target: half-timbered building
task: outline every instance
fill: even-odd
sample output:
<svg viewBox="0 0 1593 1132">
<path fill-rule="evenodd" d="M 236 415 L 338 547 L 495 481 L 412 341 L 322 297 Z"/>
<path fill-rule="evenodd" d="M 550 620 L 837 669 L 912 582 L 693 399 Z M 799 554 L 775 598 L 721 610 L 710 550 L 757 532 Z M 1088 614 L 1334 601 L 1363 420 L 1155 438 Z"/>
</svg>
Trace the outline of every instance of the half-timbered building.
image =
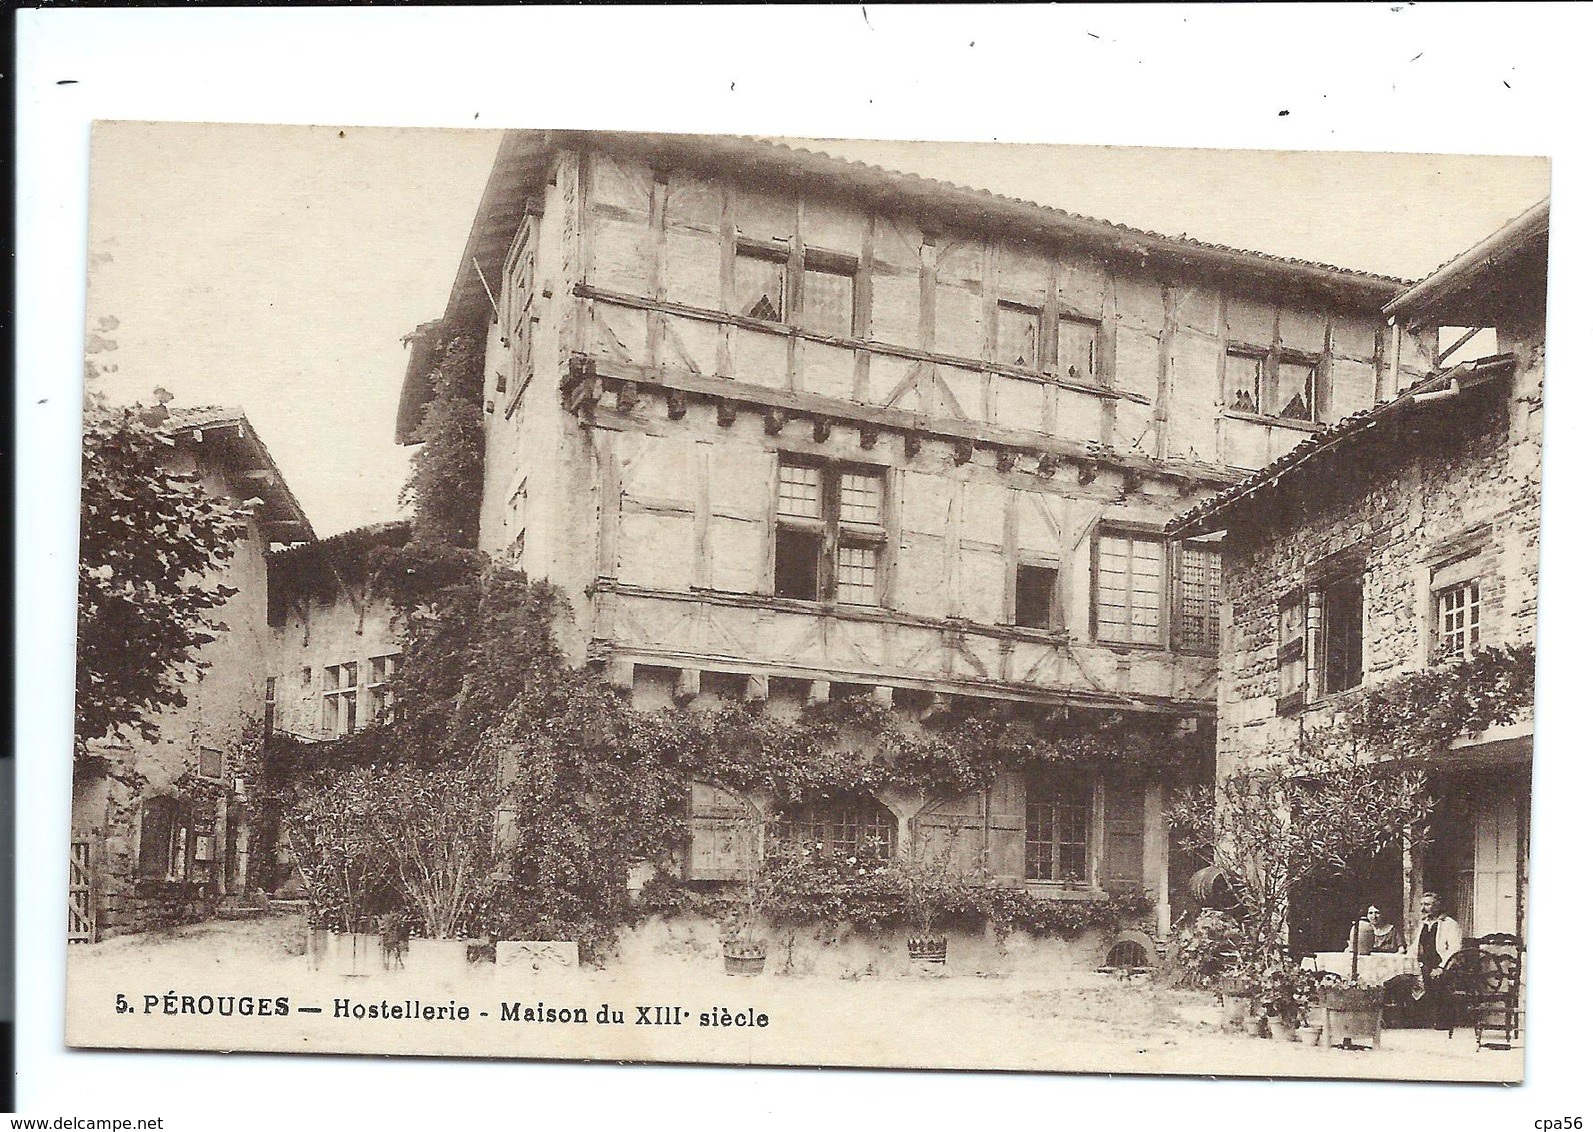
<svg viewBox="0 0 1593 1132">
<path fill-rule="evenodd" d="M 1391 336 L 1380 313 L 1401 281 L 1122 227 L 1045 207 L 752 139 L 513 131 L 502 142 L 442 317 L 416 332 L 402 395 L 396 437 L 413 441 L 440 346 L 461 333 L 484 346 L 485 483 L 479 546 L 559 585 L 571 600 L 576 661 L 600 667 L 640 705 L 757 699 L 774 711 L 860 692 L 917 716 L 959 697 L 1175 720 L 1215 742 L 1219 557 L 1208 540 L 1166 538 L 1167 520 L 1431 369 L 1431 335 Z M 1041 779 L 1005 772 L 990 790 L 962 798 L 871 798 L 831 803 L 794 816 L 833 838 L 870 829 L 900 844 L 921 825 L 949 827 L 999 882 L 1074 900 L 1125 888 L 1151 892 L 1163 933 L 1173 911 L 1162 775 L 1143 769 L 1082 767 Z M 736 872 L 735 847 L 714 835 L 731 802 L 705 787 L 697 792 L 689 877 L 720 880 Z"/>
</svg>

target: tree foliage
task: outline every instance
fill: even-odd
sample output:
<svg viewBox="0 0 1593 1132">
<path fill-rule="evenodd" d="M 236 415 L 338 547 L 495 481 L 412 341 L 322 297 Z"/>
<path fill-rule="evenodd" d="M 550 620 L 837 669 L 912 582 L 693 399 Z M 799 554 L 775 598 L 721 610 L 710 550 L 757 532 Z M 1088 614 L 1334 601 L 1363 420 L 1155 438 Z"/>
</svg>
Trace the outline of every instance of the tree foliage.
<svg viewBox="0 0 1593 1132">
<path fill-rule="evenodd" d="M 248 505 L 210 494 L 195 475 L 180 468 L 174 440 L 149 420 L 141 406 L 112 406 L 94 392 L 85 401 L 82 506 L 79 560 L 76 734 L 79 754 L 87 742 L 126 730 L 149 740 L 158 735 L 157 712 L 186 703 L 183 686 L 203 666 L 196 652 L 222 628 L 209 616 L 237 592 L 220 579 L 247 527 Z"/>
<path fill-rule="evenodd" d="M 413 457 L 410 474 L 401 494 L 401 503 L 412 506 L 415 535 L 420 542 L 437 542 L 456 547 L 474 547 L 477 541 L 485 441 L 479 395 L 483 361 L 482 347 L 466 336 L 457 336 L 442 345 L 439 363 L 431 376 L 434 395 L 426 407 L 416 434 L 421 446 Z"/>
</svg>

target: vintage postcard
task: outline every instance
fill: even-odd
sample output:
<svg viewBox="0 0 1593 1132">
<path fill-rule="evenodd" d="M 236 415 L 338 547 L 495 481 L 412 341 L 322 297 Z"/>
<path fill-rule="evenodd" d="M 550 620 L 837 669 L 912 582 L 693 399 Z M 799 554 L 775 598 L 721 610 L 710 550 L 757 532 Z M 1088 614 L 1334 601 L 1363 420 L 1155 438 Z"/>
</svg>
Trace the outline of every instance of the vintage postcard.
<svg viewBox="0 0 1593 1132">
<path fill-rule="evenodd" d="M 525 129 L 489 132 L 111 122 L 93 131 L 76 726 L 72 765 L 67 1042 L 92 1047 L 1456 1081 L 1520 1081 L 1531 1030 L 1524 1008 L 1549 200 L 1545 159 L 960 145 Z"/>
</svg>

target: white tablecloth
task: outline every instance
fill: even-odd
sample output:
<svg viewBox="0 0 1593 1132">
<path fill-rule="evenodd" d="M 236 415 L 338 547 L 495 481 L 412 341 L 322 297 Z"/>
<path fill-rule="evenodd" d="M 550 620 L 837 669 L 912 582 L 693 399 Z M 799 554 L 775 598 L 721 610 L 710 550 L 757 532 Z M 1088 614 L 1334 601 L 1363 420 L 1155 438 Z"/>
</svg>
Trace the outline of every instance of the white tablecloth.
<svg viewBox="0 0 1593 1132">
<path fill-rule="evenodd" d="M 1360 982 L 1367 984 L 1380 984 L 1399 975 L 1418 974 L 1420 969 L 1416 956 L 1412 954 L 1386 953 L 1372 953 L 1358 956 L 1358 977 Z M 1329 953 L 1318 953 L 1313 957 L 1308 957 L 1302 962 L 1305 966 L 1335 973 L 1345 979 L 1350 979 L 1353 957 L 1349 951 Z"/>
</svg>

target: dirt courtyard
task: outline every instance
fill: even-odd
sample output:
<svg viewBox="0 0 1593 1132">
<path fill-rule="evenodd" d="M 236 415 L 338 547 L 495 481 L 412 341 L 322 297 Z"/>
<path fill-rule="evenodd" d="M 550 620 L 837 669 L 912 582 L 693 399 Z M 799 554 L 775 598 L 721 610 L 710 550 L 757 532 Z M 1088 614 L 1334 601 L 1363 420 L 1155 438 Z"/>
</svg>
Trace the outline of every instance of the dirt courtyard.
<svg viewBox="0 0 1593 1132">
<path fill-rule="evenodd" d="M 383 970 L 379 956 L 309 968 L 302 917 L 278 914 L 258 920 L 205 923 L 70 947 L 68 958 L 68 1042 L 86 1047 L 397 1053 L 518 1058 L 1035 1070 L 1078 1072 L 1510 1082 L 1523 1078 L 1522 1050 L 1477 1050 L 1470 1032 L 1385 1030 L 1380 1050 L 1334 1050 L 1235 1035 L 1221 1030 L 1221 1008 L 1210 994 L 1082 971 L 929 977 L 726 976 L 717 957 L 666 955 L 599 968 L 557 971 L 434 962 L 418 948 L 404 970 Z"/>
</svg>

